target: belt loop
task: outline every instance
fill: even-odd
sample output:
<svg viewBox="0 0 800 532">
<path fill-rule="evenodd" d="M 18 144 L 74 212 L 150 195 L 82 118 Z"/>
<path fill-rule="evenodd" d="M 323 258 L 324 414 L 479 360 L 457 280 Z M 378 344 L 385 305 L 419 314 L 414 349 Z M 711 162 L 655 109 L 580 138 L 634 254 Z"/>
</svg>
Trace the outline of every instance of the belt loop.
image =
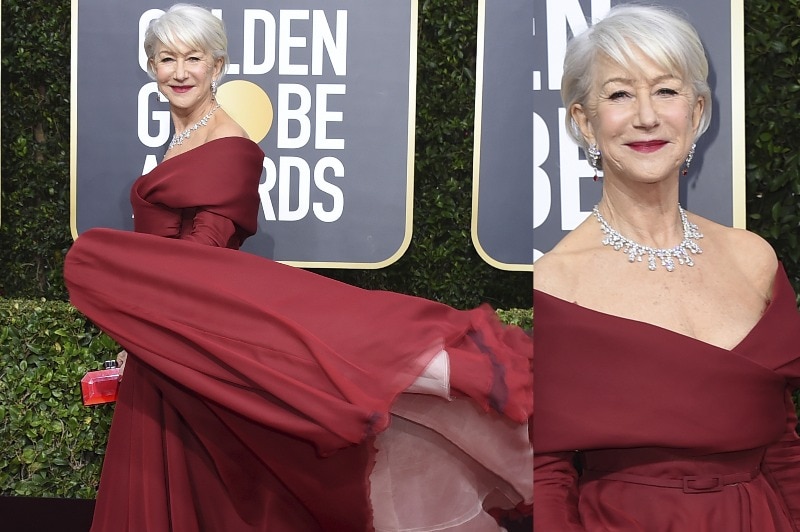
<svg viewBox="0 0 800 532">
<path fill-rule="evenodd" d="M 724 485 L 721 477 L 686 476 L 682 478 L 683 484 L 683 492 L 688 494 L 697 493 L 706 493 L 722 491 Z"/>
</svg>

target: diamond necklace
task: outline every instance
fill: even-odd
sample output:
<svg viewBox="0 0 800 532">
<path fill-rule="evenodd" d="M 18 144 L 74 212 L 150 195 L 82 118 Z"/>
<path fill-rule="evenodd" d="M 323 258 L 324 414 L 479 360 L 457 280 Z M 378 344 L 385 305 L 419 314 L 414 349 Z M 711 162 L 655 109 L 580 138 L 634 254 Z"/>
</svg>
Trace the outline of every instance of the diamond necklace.
<svg viewBox="0 0 800 532">
<path fill-rule="evenodd" d="M 651 272 L 656 270 L 656 258 L 660 259 L 662 265 L 670 272 L 674 271 L 676 263 L 675 258 L 680 265 L 694 266 L 694 262 L 690 254 L 699 254 L 703 252 L 695 240 L 704 237 L 696 225 L 688 221 L 686 214 L 679 203 L 678 207 L 683 228 L 683 241 L 674 248 L 654 248 L 639 244 L 623 236 L 616 230 L 611 227 L 600 213 L 597 204 L 593 209 L 593 213 L 601 225 L 601 229 L 605 236 L 602 241 L 603 245 L 610 246 L 617 251 L 622 251 L 627 254 L 629 262 L 643 262 L 643 256 L 647 255 L 648 268 Z"/>
<path fill-rule="evenodd" d="M 191 133 L 195 131 L 201 127 L 206 125 L 213 114 L 220 106 L 218 102 L 209 112 L 196 123 L 179 134 L 175 133 L 167 149 L 170 150 L 176 145 L 180 145 L 190 137 Z"/>
</svg>

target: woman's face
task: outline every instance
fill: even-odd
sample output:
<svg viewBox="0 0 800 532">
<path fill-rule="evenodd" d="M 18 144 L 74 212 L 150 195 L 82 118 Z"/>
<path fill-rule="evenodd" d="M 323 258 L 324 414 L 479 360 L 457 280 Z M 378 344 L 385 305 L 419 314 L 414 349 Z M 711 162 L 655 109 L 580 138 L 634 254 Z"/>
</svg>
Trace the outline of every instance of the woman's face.
<svg viewBox="0 0 800 532">
<path fill-rule="evenodd" d="M 602 155 L 602 163 L 605 178 L 614 177 L 642 182 L 655 182 L 677 176 L 694 140 L 704 105 L 703 100 L 695 95 L 690 83 L 667 71 L 641 52 L 633 57 L 634 70 L 628 70 L 605 55 L 596 63 L 591 91 L 585 105 L 577 104 L 570 110 L 588 143 L 596 143 Z"/>
<path fill-rule="evenodd" d="M 201 50 L 194 50 L 185 45 L 181 44 L 172 49 L 162 44 L 158 46 L 152 62 L 159 91 L 169 100 L 171 106 L 186 109 L 190 109 L 199 104 L 207 103 L 212 98 L 211 87 L 211 82 L 219 77 L 223 61 L 219 59 L 215 62 L 211 54 Z"/>
</svg>

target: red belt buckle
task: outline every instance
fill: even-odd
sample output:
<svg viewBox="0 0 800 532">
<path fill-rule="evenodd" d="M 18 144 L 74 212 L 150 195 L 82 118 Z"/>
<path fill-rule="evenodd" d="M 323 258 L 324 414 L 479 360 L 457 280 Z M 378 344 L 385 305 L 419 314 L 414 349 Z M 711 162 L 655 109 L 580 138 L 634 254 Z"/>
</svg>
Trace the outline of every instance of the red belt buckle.
<svg viewBox="0 0 800 532">
<path fill-rule="evenodd" d="M 695 493 L 706 493 L 722 491 L 724 485 L 721 477 L 693 476 L 686 476 L 682 478 L 683 484 L 683 492 L 688 494 Z"/>
</svg>

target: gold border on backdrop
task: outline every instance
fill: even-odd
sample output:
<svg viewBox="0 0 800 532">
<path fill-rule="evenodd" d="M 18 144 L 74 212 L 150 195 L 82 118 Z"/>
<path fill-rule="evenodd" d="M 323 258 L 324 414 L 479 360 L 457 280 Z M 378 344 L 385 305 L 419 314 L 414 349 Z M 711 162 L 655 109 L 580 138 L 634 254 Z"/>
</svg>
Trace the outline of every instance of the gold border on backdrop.
<svg viewBox="0 0 800 532">
<path fill-rule="evenodd" d="M 479 0 L 478 11 L 476 69 L 475 123 L 474 128 L 473 171 L 471 235 L 473 245 L 481 258 L 490 265 L 501 270 L 512 271 L 532 271 L 532 264 L 521 264 L 503 263 L 491 257 L 482 246 L 478 237 L 478 205 L 480 170 L 481 140 L 481 131 L 484 71 L 483 73 L 485 40 L 485 13 L 487 0 Z M 531 240 L 531 254 L 533 244 Z"/>
<path fill-rule="evenodd" d="M 292 266 L 309 268 L 376 269 L 387 267 L 401 258 L 407 250 L 411 241 L 413 229 L 414 186 L 416 103 L 418 10 L 418 0 L 410 0 L 409 76 L 408 101 L 406 176 L 406 209 L 404 235 L 402 242 L 395 253 L 383 261 L 373 263 L 345 262 L 276 261 Z M 77 100 L 78 34 L 78 0 L 71 0 L 71 70 L 70 143 L 70 228 L 73 240 L 78 239 L 77 224 L 77 165 L 78 123 Z"/>
<path fill-rule="evenodd" d="M 746 153 L 745 130 L 745 100 L 744 96 L 745 78 L 744 39 L 744 0 L 731 0 L 731 78 L 732 132 L 731 140 L 732 158 L 732 178 L 733 226 L 742 229 L 746 228 Z"/>
<path fill-rule="evenodd" d="M 78 38 L 78 0 L 71 0 L 71 35 L 70 82 L 70 183 L 70 229 L 73 240 L 78 239 L 77 226 L 77 196 L 77 179 L 76 175 L 77 169 L 77 84 L 78 48 L 77 44 Z"/>
</svg>

